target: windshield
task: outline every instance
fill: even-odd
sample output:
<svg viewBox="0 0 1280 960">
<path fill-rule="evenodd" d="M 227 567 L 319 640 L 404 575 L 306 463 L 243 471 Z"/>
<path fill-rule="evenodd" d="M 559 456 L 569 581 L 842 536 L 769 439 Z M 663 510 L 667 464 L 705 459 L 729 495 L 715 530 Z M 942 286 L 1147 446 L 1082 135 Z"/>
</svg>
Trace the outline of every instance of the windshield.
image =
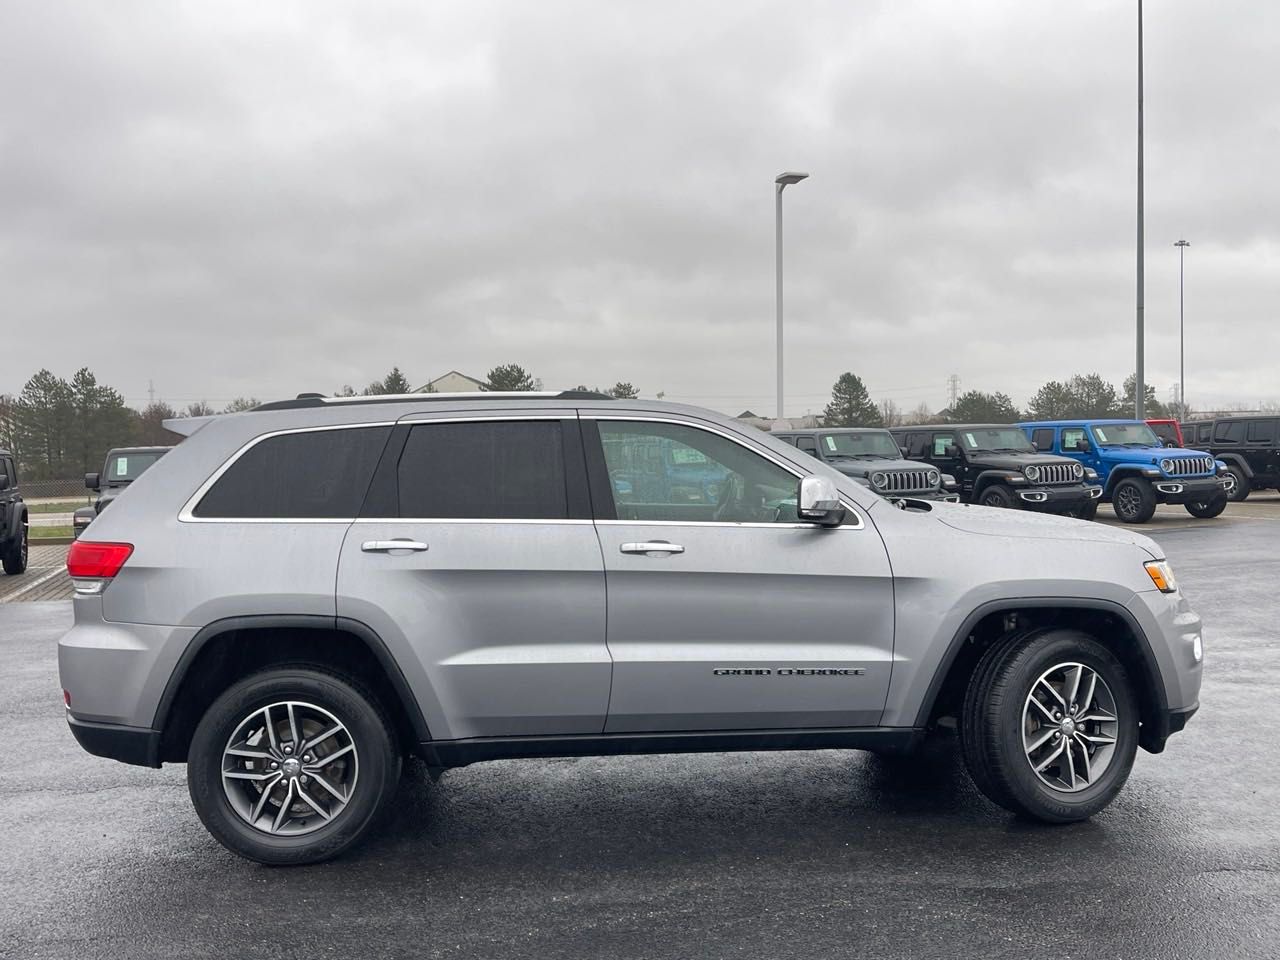
<svg viewBox="0 0 1280 960">
<path fill-rule="evenodd" d="M 104 481 L 109 484 L 127 483 L 137 478 L 158 460 L 161 454 L 152 452 L 150 453 L 123 453 L 110 456 L 107 463 L 107 471 Z"/>
<path fill-rule="evenodd" d="M 967 451 L 985 450 L 995 452 L 1020 452 L 1031 453 L 1035 452 L 1030 442 L 1020 429 L 1013 427 L 987 427 L 959 431 L 962 444 Z"/>
<path fill-rule="evenodd" d="M 1098 443 L 1102 446 L 1160 447 L 1162 443 L 1147 424 L 1139 422 L 1119 424 L 1095 425 L 1092 429 Z"/>
<path fill-rule="evenodd" d="M 828 458 L 848 457 L 853 458 L 867 457 L 897 459 L 901 458 L 901 452 L 896 442 L 888 431 L 873 431 L 873 432 L 854 434 L 826 434 L 821 437 L 822 447 Z"/>
</svg>

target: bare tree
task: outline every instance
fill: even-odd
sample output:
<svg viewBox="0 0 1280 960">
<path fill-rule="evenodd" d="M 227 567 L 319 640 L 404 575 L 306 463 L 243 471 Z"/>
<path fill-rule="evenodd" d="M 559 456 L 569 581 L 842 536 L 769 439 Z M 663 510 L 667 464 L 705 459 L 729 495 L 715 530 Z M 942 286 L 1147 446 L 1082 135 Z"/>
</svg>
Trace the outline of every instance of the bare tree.
<svg viewBox="0 0 1280 960">
<path fill-rule="evenodd" d="M 930 409 L 927 403 L 922 402 L 909 413 L 902 417 L 902 425 L 908 426 L 926 424 L 933 422 L 938 418 Z"/>
<path fill-rule="evenodd" d="M 878 404 L 885 427 L 896 427 L 903 425 L 903 415 L 900 409 L 892 399 L 884 399 Z"/>
</svg>

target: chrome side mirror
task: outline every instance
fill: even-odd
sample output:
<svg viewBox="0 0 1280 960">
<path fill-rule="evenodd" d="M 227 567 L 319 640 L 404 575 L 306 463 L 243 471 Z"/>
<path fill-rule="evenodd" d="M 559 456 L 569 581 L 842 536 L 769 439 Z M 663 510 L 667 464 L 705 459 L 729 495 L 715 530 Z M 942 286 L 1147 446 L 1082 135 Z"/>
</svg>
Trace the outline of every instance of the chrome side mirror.
<svg viewBox="0 0 1280 960">
<path fill-rule="evenodd" d="M 797 498 L 797 515 L 801 521 L 814 523 L 824 526 L 838 526 L 844 521 L 846 510 L 840 501 L 838 491 L 834 483 L 825 477 L 810 476 L 802 478 L 799 484 Z"/>
</svg>

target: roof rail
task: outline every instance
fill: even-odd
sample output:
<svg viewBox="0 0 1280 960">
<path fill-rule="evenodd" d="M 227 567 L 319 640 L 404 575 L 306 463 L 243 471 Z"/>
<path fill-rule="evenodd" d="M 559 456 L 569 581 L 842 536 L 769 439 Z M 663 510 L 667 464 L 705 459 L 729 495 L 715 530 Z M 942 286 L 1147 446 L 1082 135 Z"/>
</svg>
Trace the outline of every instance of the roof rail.
<svg viewBox="0 0 1280 960">
<path fill-rule="evenodd" d="M 317 393 L 299 393 L 295 399 L 268 402 L 259 405 L 253 410 L 262 411 L 313 408 L 334 405 L 444 401 L 457 400 L 499 400 L 522 399 L 561 400 L 614 400 L 612 396 L 592 391 L 567 390 L 563 391 L 502 391 L 394 394 L 342 397 L 331 397 Z"/>
</svg>

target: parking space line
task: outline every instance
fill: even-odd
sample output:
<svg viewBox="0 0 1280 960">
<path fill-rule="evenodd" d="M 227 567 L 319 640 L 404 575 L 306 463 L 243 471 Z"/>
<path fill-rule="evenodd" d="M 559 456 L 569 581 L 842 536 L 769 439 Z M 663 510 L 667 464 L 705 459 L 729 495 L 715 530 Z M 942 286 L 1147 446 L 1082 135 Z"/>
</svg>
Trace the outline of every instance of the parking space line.
<svg viewBox="0 0 1280 960">
<path fill-rule="evenodd" d="M 26 584 L 16 591 L 0 598 L 0 603 L 11 602 L 30 592 L 64 572 L 64 567 L 56 567 L 48 570 L 48 571 L 31 582 Z"/>
</svg>

